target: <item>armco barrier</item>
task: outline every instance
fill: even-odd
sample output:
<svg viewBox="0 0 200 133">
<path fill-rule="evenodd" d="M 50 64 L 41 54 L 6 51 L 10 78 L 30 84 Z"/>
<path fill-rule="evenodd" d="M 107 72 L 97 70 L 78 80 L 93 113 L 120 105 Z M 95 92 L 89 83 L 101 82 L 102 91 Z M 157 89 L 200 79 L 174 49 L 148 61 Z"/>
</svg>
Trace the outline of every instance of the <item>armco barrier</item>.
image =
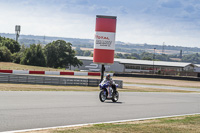
<svg viewBox="0 0 200 133">
<path fill-rule="evenodd" d="M 27 84 L 34 84 L 51 85 L 56 85 L 73 86 L 95 86 L 97 87 L 99 85 L 100 79 L 92 79 L 76 78 L 58 77 L 47 76 L 29 75 L 16 74 L 0 73 L 0 83 L 10 83 Z M 123 81 L 119 80 L 114 80 L 119 86 L 119 88 L 123 88 Z"/>
<path fill-rule="evenodd" d="M 50 75 L 67 75 L 82 76 L 99 76 L 102 74 L 99 72 L 68 72 L 52 71 L 37 71 L 21 70 L 0 70 L 0 73 L 5 73 L 20 74 L 35 74 Z M 113 73 L 109 73 L 111 76 L 113 76 Z M 108 74 L 108 73 L 103 74 L 105 75 Z"/>
<path fill-rule="evenodd" d="M 123 77 L 131 77 L 146 78 L 154 78 L 167 79 L 182 80 L 196 81 L 200 81 L 200 78 L 198 77 L 188 77 L 174 76 L 169 76 L 157 75 L 153 75 L 141 74 L 137 74 L 123 73 L 125 74 L 119 73 L 115 73 L 114 76 Z"/>
</svg>

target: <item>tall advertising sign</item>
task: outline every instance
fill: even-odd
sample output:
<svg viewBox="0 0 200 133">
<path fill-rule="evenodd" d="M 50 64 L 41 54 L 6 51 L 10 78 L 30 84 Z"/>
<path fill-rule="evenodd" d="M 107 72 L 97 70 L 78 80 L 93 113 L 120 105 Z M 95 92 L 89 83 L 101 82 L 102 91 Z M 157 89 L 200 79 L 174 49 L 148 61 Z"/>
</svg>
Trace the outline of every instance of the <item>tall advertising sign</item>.
<svg viewBox="0 0 200 133">
<path fill-rule="evenodd" d="M 112 16 L 105 16 L 97 15 L 96 18 L 96 24 L 95 33 L 94 46 L 93 61 L 94 63 L 103 64 L 112 64 L 114 63 L 114 59 L 115 43 L 116 24 L 116 18 L 118 17 Z"/>
</svg>

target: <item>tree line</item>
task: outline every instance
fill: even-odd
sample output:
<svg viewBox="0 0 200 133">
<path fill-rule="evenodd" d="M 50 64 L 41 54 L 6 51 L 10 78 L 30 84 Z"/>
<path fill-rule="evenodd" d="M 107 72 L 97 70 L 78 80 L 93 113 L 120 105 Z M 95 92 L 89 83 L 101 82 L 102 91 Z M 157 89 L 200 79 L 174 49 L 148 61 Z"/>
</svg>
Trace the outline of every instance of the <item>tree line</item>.
<svg viewBox="0 0 200 133">
<path fill-rule="evenodd" d="M 177 54 L 172 55 L 160 54 L 155 54 L 155 55 L 152 53 L 146 52 L 144 52 L 140 54 L 135 53 L 127 54 L 116 53 L 115 56 L 115 58 L 133 59 L 148 60 L 166 61 L 177 62 L 177 61 L 182 62 L 186 62 L 196 64 L 200 64 L 200 55 L 197 53 L 186 55 L 175 55 Z M 174 60 L 174 59 L 178 59 L 179 60 Z"/>
<path fill-rule="evenodd" d="M 80 47 L 76 47 L 75 52 L 76 55 L 79 56 L 88 56 L 92 57 L 93 55 L 93 53 L 89 50 L 81 50 Z"/>
<path fill-rule="evenodd" d="M 61 68 L 65 68 L 72 65 L 73 66 L 78 66 L 82 65 L 82 62 L 75 57 L 75 55 L 82 56 L 93 56 L 92 52 L 88 50 L 85 51 L 80 49 L 80 47 L 76 47 L 75 51 L 72 48 L 72 44 L 61 40 L 54 41 L 44 46 L 40 44 L 31 44 L 30 47 L 24 46 L 26 45 L 21 45 L 17 42 L 15 40 L 3 37 L 0 36 L 0 61 L 7 62 L 13 62 L 22 64 L 26 65 L 43 66 L 56 68 L 60 67 Z M 150 60 L 171 61 L 175 61 L 171 59 L 174 58 L 179 58 L 181 62 L 187 62 L 196 64 L 200 64 L 200 57 L 199 53 L 192 54 L 180 56 L 181 55 L 176 55 L 156 54 L 155 57 L 153 53 L 145 52 L 139 53 L 133 52 L 130 54 L 115 53 L 115 58 L 134 59 L 146 60 Z"/>
<path fill-rule="evenodd" d="M 24 45 L 19 45 L 19 43 L 12 39 L 7 38 L 3 37 L 0 36 L 0 61 L 7 62 L 11 62 L 18 63 L 26 65 L 41 66 L 56 68 L 66 68 L 72 65 L 73 66 L 81 66 L 82 62 L 75 57 L 75 51 L 71 48 L 72 44 L 70 43 L 66 43 L 65 41 L 61 40 L 54 41 L 44 46 L 40 44 L 31 44 L 29 48 Z"/>
<path fill-rule="evenodd" d="M 123 54 L 119 52 L 116 52 L 115 54 L 115 58 L 130 59 L 148 60 L 154 60 L 152 59 L 159 61 L 168 61 L 175 62 L 173 61 L 187 62 L 196 64 L 200 64 L 200 54 L 196 53 L 195 54 L 183 55 L 178 54 L 180 55 L 173 54 L 175 55 L 160 54 L 156 54 L 154 55 L 153 53 L 145 52 L 145 51 L 141 53 L 134 53 L 128 54 L 130 53 Z M 91 51 L 87 50 L 81 50 L 80 47 L 76 47 L 75 52 L 77 56 L 88 56 L 92 57 L 93 55 L 93 53 Z M 174 59 L 178 59 L 179 60 L 174 60 Z"/>
</svg>

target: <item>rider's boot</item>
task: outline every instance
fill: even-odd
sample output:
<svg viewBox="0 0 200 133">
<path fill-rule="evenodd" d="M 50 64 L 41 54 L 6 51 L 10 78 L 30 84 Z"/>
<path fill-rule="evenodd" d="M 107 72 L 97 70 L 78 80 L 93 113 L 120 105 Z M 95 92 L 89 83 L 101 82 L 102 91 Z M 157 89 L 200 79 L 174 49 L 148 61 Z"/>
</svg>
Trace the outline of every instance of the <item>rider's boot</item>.
<svg viewBox="0 0 200 133">
<path fill-rule="evenodd" d="M 108 98 L 112 98 L 112 92 L 111 88 L 109 88 L 108 97 Z"/>
</svg>

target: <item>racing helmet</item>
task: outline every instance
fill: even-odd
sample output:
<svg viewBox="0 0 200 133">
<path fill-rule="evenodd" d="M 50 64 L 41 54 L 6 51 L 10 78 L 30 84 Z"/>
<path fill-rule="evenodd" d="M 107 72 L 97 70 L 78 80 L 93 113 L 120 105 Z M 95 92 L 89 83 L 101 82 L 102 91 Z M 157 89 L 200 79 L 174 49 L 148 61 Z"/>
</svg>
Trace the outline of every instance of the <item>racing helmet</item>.
<svg viewBox="0 0 200 133">
<path fill-rule="evenodd" d="M 110 74 L 107 74 L 106 76 L 106 80 L 110 80 L 111 78 Z"/>
</svg>

